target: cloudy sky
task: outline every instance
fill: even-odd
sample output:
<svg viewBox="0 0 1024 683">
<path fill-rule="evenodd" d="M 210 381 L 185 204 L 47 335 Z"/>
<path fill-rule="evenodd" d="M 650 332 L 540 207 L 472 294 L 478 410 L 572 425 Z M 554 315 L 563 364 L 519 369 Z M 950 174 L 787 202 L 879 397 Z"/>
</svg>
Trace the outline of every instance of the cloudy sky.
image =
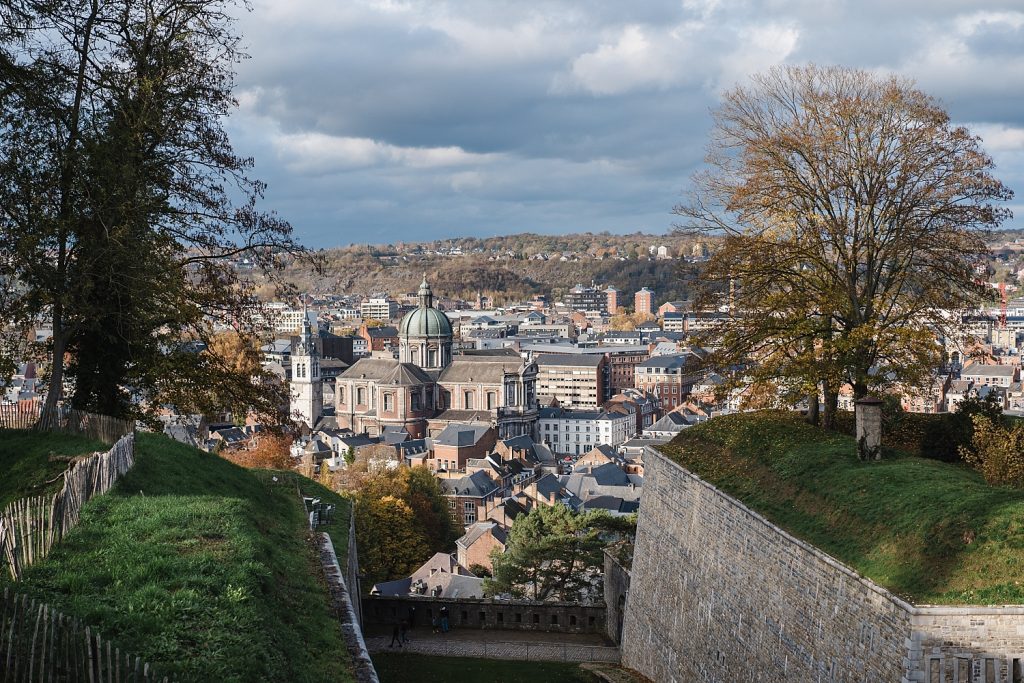
<svg viewBox="0 0 1024 683">
<path fill-rule="evenodd" d="M 712 110 L 720 93 L 753 73 L 781 63 L 841 64 L 909 76 L 946 106 L 953 118 L 981 135 L 998 165 L 996 174 L 1016 192 L 1014 225 L 1024 227 L 1024 2 L 1020 0 L 763 0 L 253 0 L 253 9 L 239 23 L 251 59 L 241 64 L 237 91 L 241 106 L 228 125 L 238 152 L 256 157 L 256 175 L 270 184 L 266 204 L 292 222 L 300 239 L 312 247 L 518 232 L 665 231 L 672 226 L 671 208 L 703 159 Z"/>
</svg>

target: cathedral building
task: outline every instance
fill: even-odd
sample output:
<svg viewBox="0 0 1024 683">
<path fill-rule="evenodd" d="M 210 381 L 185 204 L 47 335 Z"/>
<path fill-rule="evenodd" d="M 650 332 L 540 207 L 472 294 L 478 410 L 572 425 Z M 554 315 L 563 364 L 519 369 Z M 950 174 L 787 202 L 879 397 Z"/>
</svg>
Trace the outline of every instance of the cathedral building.
<svg viewBox="0 0 1024 683">
<path fill-rule="evenodd" d="M 452 355 L 453 333 L 451 323 L 443 312 L 434 307 L 432 291 L 425 277 L 418 291 L 419 305 L 402 319 L 398 327 L 399 359 L 362 358 L 337 378 L 336 389 L 336 418 L 339 426 L 378 436 L 387 427 L 402 427 L 414 438 L 434 436 L 449 424 L 462 422 L 485 423 L 495 427 L 501 439 L 522 435 L 534 435 L 538 413 L 536 393 L 536 364 L 522 360 L 518 355 Z"/>
</svg>

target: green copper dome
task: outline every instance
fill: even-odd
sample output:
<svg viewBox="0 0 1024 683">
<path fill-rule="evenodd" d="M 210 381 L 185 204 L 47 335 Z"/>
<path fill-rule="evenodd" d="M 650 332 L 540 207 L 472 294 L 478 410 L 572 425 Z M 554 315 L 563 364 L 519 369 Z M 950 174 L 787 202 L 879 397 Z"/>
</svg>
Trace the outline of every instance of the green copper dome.
<svg viewBox="0 0 1024 683">
<path fill-rule="evenodd" d="M 432 306 L 432 291 L 424 276 L 418 292 L 420 307 L 404 316 L 399 325 L 399 337 L 428 337 L 432 338 L 443 337 L 452 337 L 453 333 L 450 321 L 444 313 Z"/>
</svg>

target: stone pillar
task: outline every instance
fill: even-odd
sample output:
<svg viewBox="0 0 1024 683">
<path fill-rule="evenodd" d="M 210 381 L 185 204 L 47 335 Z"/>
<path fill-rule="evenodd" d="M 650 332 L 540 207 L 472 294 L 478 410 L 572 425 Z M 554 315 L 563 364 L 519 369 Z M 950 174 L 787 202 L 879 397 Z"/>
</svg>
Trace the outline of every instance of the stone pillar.
<svg viewBox="0 0 1024 683">
<path fill-rule="evenodd" d="M 883 401 L 875 397 L 869 396 L 855 402 L 855 408 L 857 452 L 860 459 L 865 460 L 881 460 L 881 448 L 882 428 L 881 419 Z"/>
</svg>

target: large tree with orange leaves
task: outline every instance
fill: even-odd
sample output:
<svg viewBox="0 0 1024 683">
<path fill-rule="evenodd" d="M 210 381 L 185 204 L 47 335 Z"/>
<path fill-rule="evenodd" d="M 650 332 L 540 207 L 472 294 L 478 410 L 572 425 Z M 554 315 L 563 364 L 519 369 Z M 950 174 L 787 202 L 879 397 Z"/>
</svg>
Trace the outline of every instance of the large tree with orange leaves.
<svg viewBox="0 0 1024 683">
<path fill-rule="evenodd" d="M 820 386 L 832 411 L 840 383 L 851 383 L 856 399 L 888 381 L 916 382 L 940 360 L 936 335 L 951 333 L 960 321 L 958 313 L 977 303 L 984 292 L 975 275 L 988 254 L 984 236 L 1010 215 L 1001 205 L 1013 193 L 992 175 L 993 161 L 981 148 L 981 140 L 952 120 L 935 100 L 903 79 L 838 67 L 794 66 L 774 69 L 725 94 L 716 114 L 707 170 L 696 174 L 693 194 L 674 210 L 682 219 L 679 229 L 718 233 L 723 237 L 705 269 L 702 296 L 732 311 L 722 328 L 713 332 L 721 344 L 718 360 L 729 363 L 755 357 L 760 377 L 779 379 L 816 398 Z"/>
</svg>

